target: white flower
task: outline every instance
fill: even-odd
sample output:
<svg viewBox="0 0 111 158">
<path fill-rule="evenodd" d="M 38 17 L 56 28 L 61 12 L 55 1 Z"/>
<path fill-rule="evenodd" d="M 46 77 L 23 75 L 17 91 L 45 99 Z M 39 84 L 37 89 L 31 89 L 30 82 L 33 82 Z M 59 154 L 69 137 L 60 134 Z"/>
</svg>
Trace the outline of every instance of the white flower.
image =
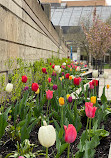
<svg viewBox="0 0 111 158">
<path fill-rule="evenodd" d="M 80 71 L 80 67 L 78 66 L 76 69 L 76 71 Z"/>
<path fill-rule="evenodd" d="M 52 144 L 53 146 L 56 140 L 56 133 L 54 127 L 51 125 L 47 125 L 46 121 L 43 121 L 44 126 L 42 126 L 39 128 L 38 137 L 39 141 L 42 146 L 47 147 L 47 148 L 52 146 Z"/>
<path fill-rule="evenodd" d="M 93 70 L 92 75 L 95 79 L 96 78 L 98 77 L 98 70 Z"/>
<path fill-rule="evenodd" d="M 72 76 L 72 79 L 76 78 L 73 76 L 75 75 L 70 75 Z"/>
<path fill-rule="evenodd" d="M 108 72 L 104 72 L 103 77 L 105 79 L 109 78 L 108 77 Z"/>
<path fill-rule="evenodd" d="M 9 83 L 8 83 L 6 87 L 6 90 L 9 94 L 11 92 L 13 88 L 13 84 Z"/>
<path fill-rule="evenodd" d="M 65 61 L 64 63 L 62 63 L 63 66 L 67 66 L 66 65 Z"/>
<path fill-rule="evenodd" d="M 55 65 L 54 70 L 58 73 L 62 72 L 61 71 L 61 69 L 59 65 Z"/>
</svg>

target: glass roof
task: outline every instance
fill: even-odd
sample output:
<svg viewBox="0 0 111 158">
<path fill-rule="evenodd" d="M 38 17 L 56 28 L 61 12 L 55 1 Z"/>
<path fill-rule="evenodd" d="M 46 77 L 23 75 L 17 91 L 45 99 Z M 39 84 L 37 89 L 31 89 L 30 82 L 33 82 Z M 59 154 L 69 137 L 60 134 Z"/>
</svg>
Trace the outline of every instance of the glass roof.
<svg viewBox="0 0 111 158">
<path fill-rule="evenodd" d="M 93 6 L 89 7 L 70 7 L 66 8 L 60 7 L 56 8 L 52 7 L 51 10 L 51 20 L 54 25 L 67 26 L 79 26 L 81 25 L 81 21 L 84 19 L 88 19 L 92 20 L 93 11 L 95 7 L 91 7 Z M 111 6 L 97 6 L 96 9 L 96 14 L 99 15 L 100 18 L 104 21 L 110 17 L 111 17 Z"/>
</svg>

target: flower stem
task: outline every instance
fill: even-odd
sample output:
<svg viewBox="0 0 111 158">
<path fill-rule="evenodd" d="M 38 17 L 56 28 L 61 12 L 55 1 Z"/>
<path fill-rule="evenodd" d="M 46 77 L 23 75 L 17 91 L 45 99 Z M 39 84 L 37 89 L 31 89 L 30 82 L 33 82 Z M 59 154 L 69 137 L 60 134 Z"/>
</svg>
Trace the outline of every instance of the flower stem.
<svg viewBox="0 0 111 158">
<path fill-rule="evenodd" d="M 70 142 L 68 145 L 67 156 L 67 158 L 69 158 L 70 152 Z"/>
<path fill-rule="evenodd" d="M 90 138 L 91 130 L 91 119 L 90 117 L 89 128 L 89 140 L 90 142 Z"/>
<path fill-rule="evenodd" d="M 50 100 L 48 100 L 47 108 L 46 119 L 48 116 L 48 111 Z"/>
<path fill-rule="evenodd" d="M 63 128 L 63 105 L 61 108 L 61 128 Z"/>
<path fill-rule="evenodd" d="M 87 119 L 86 131 L 87 131 L 89 122 L 89 116 Z"/>
<path fill-rule="evenodd" d="M 48 148 L 46 148 L 46 158 L 48 158 Z"/>
</svg>

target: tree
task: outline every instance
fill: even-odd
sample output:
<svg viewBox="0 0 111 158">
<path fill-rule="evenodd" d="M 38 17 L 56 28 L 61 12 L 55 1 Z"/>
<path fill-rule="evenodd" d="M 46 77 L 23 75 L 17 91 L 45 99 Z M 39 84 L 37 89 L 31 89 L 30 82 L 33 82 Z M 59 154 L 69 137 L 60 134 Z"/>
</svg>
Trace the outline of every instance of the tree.
<svg viewBox="0 0 111 158">
<path fill-rule="evenodd" d="M 87 41 L 89 46 L 89 51 L 95 59 L 95 60 L 102 59 L 103 57 L 106 53 L 109 48 L 110 48 L 111 44 L 111 26 L 101 20 L 100 20 L 98 16 L 96 16 L 96 7 L 93 14 L 93 21 L 92 25 L 89 29 L 88 31 L 87 29 L 84 25 L 83 23 L 83 29 L 86 36 Z"/>
</svg>

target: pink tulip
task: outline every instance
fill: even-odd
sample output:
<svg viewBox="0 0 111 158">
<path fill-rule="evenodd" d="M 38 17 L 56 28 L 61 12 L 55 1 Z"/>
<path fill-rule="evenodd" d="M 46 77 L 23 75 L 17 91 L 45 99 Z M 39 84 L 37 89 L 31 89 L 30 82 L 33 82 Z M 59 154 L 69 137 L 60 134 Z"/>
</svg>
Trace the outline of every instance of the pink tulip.
<svg viewBox="0 0 111 158">
<path fill-rule="evenodd" d="M 20 156 L 17 158 L 24 158 L 26 157 Z"/>
<path fill-rule="evenodd" d="M 53 91 L 48 90 L 47 92 L 46 90 L 46 98 L 49 100 L 53 98 Z"/>
<path fill-rule="evenodd" d="M 85 104 L 85 108 L 86 116 L 90 118 L 94 118 L 95 117 L 95 113 L 97 109 L 98 108 L 94 106 L 93 108 L 93 103 L 89 102 L 86 102 Z"/>
<path fill-rule="evenodd" d="M 51 78 L 49 76 L 48 80 L 49 84 L 51 82 Z"/>
<path fill-rule="evenodd" d="M 67 126 L 64 125 L 65 133 L 65 142 L 69 143 L 73 143 L 75 140 L 77 136 L 77 132 L 75 128 L 72 124 L 69 124 L 67 129 Z"/>
<path fill-rule="evenodd" d="M 89 82 L 89 85 L 90 89 L 94 89 L 94 86 L 92 82 Z"/>
</svg>

